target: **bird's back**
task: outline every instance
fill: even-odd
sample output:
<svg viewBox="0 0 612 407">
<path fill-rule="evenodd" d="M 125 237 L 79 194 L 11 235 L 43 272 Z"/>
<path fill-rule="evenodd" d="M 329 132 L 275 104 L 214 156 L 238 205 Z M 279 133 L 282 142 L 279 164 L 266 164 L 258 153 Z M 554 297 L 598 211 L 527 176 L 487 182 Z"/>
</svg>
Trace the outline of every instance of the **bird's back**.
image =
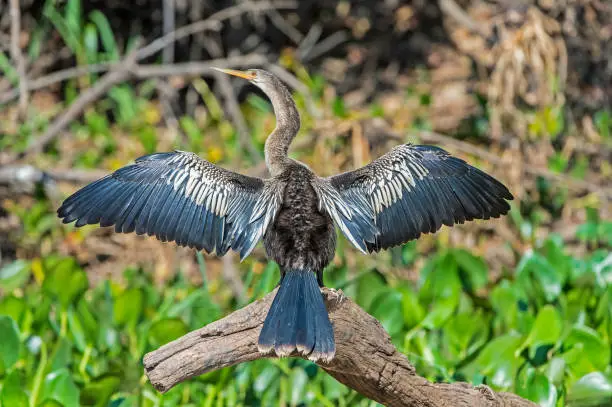
<svg viewBox="0 0 612 407">
<path fill-rule="evenodd" d="M 305 268 L 315 271 L 321 270 L 333 259 L 335 247 L 335 231 L 333 222 L 329 215 L 319 210 L 318 197 L 312 186 L 312 181 L 315 176 L 308 168 L 295 163 L 286 169 L 278 178 L 285 185 L 282 205 L 273 224 L 269 227 L 264 237 L 264 243 L 268 257 L 277 262 L 281 268 Z"/>
</svg>

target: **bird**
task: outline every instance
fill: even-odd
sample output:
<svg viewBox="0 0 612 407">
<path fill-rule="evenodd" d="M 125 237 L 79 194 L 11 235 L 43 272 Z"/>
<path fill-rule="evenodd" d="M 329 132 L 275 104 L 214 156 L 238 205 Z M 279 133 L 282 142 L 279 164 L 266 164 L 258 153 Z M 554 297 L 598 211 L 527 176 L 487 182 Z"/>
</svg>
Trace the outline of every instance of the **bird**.
<svg viewBox="0 0 612 407">
<path fill-rule="evenodd" d="M 335 357 L 336 347 L 333 329 L 323 297 L 323 269 L 333 260 L 336 244 L 336 228 L 362 253 L 367 254 L 390 248 L 418 238 L 422 234 L 435 232 L 445 225 L 450 226 L 475 219 L 497 218 L 508 213 L 513 196 L 506 186 L 493 177 L 439 147 L 429 145 L 401 144 L 363 167 L 328 177 L 319 177 L 306 165 L 288 156 L 289 148 L 300 128 L 300 116 L 290 91 L 277 76 L 263 69 L 239 70 L 216 68 L 220 72 L 244 79 L 261 89 L 269 99 L 276 117 L 276 126 L 264 143 L 265 160 L 270 176 L 264 179 L 236 173 L 205 160 L 193 153 L 177 150 L 146 155 L 77 191 L 63 202 L 57 212 L 64 224 L 74 222 L 77 227 L 89 224 L 114 227 L 115 232 L 154 236 L 164 242 L 170 242 L 222 256 L 231 250 L 239 253 L 241 261 L 250 254 L 258 241 L 263 240 L 266 256 L 278 264 L 281 272 L 279 287 L 266 316 L 257 344 L 259 352 L 279 356 L 300 355 L 313 361 L 329 362 Z"/>
</svg>

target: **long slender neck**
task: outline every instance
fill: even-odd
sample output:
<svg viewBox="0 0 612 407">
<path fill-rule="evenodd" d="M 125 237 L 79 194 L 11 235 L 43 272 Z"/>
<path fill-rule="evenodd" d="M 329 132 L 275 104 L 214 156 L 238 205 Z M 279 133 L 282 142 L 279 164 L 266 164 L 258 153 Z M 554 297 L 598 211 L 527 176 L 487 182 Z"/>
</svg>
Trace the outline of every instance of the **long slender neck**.
<svg viewBox="0 0 612 407">
<path fill-rule="evenodd" d="M 274 176 L 280 174 L 289 165 L 288 150 L 290 145 L 300 128 L 300 117 L 294 101 L 290 93 L 283 83 L 276 78 L 272 81 L 261 88 L 271 101 L 276 118 L 276 127 L 268 137 L 265 143 L 265 158 L 266 164 L 270 172 Z"/>
</svg>

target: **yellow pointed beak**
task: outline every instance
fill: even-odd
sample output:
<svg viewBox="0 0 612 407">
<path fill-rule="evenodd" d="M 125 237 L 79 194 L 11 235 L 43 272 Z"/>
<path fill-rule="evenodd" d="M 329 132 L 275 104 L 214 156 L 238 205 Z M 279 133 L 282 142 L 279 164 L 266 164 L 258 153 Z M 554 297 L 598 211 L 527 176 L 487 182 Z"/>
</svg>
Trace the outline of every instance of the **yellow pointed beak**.
<svg viewBox="0 0 612 407">
<path fill-rule="evenodd" d="M 229 69 L 227 69 L 212 67 L 216 70 L 230 75 L 239 77 L 244 79 L 251 80 L 255 79 L 256 75 L 248 72 Z"/>
</svg>

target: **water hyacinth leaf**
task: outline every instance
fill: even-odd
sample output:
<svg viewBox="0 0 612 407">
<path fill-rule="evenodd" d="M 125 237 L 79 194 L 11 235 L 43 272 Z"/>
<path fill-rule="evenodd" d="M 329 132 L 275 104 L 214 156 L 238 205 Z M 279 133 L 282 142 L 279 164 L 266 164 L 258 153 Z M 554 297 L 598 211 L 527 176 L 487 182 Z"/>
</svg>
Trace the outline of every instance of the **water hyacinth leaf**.
<svg viewBox="0 0 612 407">
<path fill-rule="evenodd" d="M 80 352 L 84 352 L 87 342 L 86 336 L 82 325 L 77 313 L 74 311 L 73 307 L 70 307 L 67 313 L 68 327 L 69 331 L 74 342 L 77 348 Z"/>
<path fill-rule="evenodd" d="M 402 313 L 404 321 L 404 324 L 407 329 L 411 329 L 419 324 L 423 319 L 425 315 L 425 311 L 419 302 L 416 294 L 411 288 L 405 287 L 399 287 L 398 290 L 401 294 L 402 309 Z"/>
<path fill-rule="evenodd" d="M 514 382 L 518 369 L 524 361 L 522 357 L 515 355 L 523 340 L 521 335 L 514 333 L 509 333 L 498 337 L 489 342 L 478 355 L 475 360 L 468 364 L 462 371 L 466 377 L 471 378 L 478 374 L 484 374 L 487 378 L 487 384 L 497 389 L 507 389 L 511 387 Z"/>
<path fill-rule="evenodd" d="M 152 346 L 158 347 L 178 338 L 184 335 L 188 332 L 188 328 L 182 320 L 177 318 L 170 318 L 157 321 L 152 325 L 149 331 L 149 340 Z"/>
<path fill-rule="evenodd" d="M 14 370 L 7 376 L 3 380 L 2 390 L 0 394 L 1 406 L 20 407 L 29 407 L 28 395 L 24 392 L 22 384 L 21 374 L 19 370 Z"/>
<path fill-rule="evenodd" d="M 26 311 L 27 306 L 23 298 L 18 298 L 13 295 L 9 295 L 0 301 L 0 315 L 10 316 L 17 324 L 19 326 Z"/>
<path fill-rule="evenodd" d="M 475 291 L 481 289 L 486 286 L 488 279 L 488 273 L 487 266 L 483 259 L 474 255 L 466 250 L 462 249 L 456 249 L 451 252 L 457 262 L 462 280 L 468 291 Z"/>
<path fill-rule="evenodd" d="M 339 399 L 345 395 L 349 392 L 348 388 L 336 380 L 333 376 L 327 374 L 322 376 L 323 393 L 328 399 L 333 400 Z"/>
<path fill-rule="evenodd" d="M 299 368 L 297 368 L 292 370 L 290 378 L 290 386 L 291 390 L 290 395 L 290 404 L 295 406 L 302 404 L 305 402 L 306 391 L 308 382 L 308 377 L 304 370 Z"/>
<path fill-rule="evenodd" d="M 80 393 L 79 388 L 75 385 L 70 372 L 67 368 L 62 368 L 48 373 L 44 380 L 40 397 L 42 400 L 49 399 L 55 400 L 65 407 L 78 407 Z"/>
<path fill-rule="evenodd" d="M 5 265 L 0 270 L 0 287 L 8 292 L 22 286 L 29 279 L 30 273 L 30 263 L 24 260 L 17 260 Z"/>
<path fill-rule="evenodd" d="M 263 394 L 273 383 L 277 382 L 280 374 L 279 370 L 276 366 L 272 365 L 267 365 L 255 379 L 253 383 L 253 387 L 256 393 Z"/>
<path fill-rule="evenodd" d="M 9 371 L 18 360 L 21 346 L 20 339 L 20 333 L 16 323 L 11 317 L 2 315 L 0 318 L 0 360 L 1 366 L 5 372 Z"/>
<path fill-rule="evenodd" d="M 560 357 L 553 357 L 549 362 L 546 367 L 546 375 L 550 381 L 552 383 L 556 386 L 561 386 L 563 382 L 566 366 L 565 360 Z"/>
<path fill-rule="evenodd" d="M 523 344 L 522 343 L 521 350 L 529 346 L 530 352 L 530 357 L 533 358 L 535 351 L 538 346 L 547 344 L 554 345 L 558 340 L 562 332 L 563 322 L 559 312 L 551 305 L 547 305 L 540 309 L 532 327 L 531 331 Z"/>
<path fill-rule="evenodd" d="M 590 363 L 594 366 L 596 370 L 604 371 L 610 360 L 610 347 L 599 335 L 596 331 L 588 327 L 580 326 L 574 326 L 563 344 L 569 348 L 579 345 Z"/>
<path fill-rule="evenodd" d="M 419 294 L 423 301 L 431 301 L 432 307 L 427 315 L 421 324 L 425 327 L 430 328 L 436 328 L 441 326 L 450 316 L 454 311 L 459 303 L 461 288 L 461 284 L 458 272 L 458 267 L 454 257 L 448 254 L 443 254 L 438 259 L 431 262 L 431 269 L 427 272 L 423 286 Z"/>
<path fill-rule="evenodd" d="M 373 270 L 360 276 L 358 282 L 357 301 L 360 306 L 367 310 L 371 308 L 373 302 L 380 293 L 387 289 L 387 285 L 383 276 L 375 270 Z"/>
<path fill-rule="evenodd" d="M 62 404 L 55 400 L 51 399 L 47 399 L 36 406 L 39 407 L 64 407 L 63 404 Z"/>
<path fill-rule="evenodd" d="M 102 406 L 107 405 L 113 393 L 117 391 L 121 383 L 121 378 L 117 376 L 109 375 L 105 376 L 99 377 L 87 384 L 81 393 L 80 400 L 81 405 L 91 405 Z"/>
<path fill-rule="evenodd" d="M 88 281 L 85 272 L 77 265 L 75 260 L 71 258 L 65 258 L 51 264 L 46 264 L 48 269 L 43 284 L 43 289 L 52 296 L 60 301 L 65 308 L 81 295 L 88 287 Z"/>
<path fill-rule="evenodd" d="M 533 290 L 533 280 L 537 281 L 546 302 L 551 302 L 555 300 L 561 292 L 562 284 L 563 279 L 561 275 L 545 257 L 540 254 L 530 250 L 523 257 L 517 266 L 516 271 L 517 279 L 522 282 L 525 289 L 529 291 L 534 299 L 538 299 L 538 293 Z"/>
<path fill-rule="evenodd" d="M 73 349 L 72 343 L 67 337 L 63 337 L 59 339 L 54 348 L 53 354 L 51 356 L 50 371 L 55 371 L 60 369 L 63 367 L 68 366 L 72 363 L 73 355 L 72 351 Z"/>
<path fill-rule="evenodd" d="M 113 312 L 115 321 L 118 325 L 135 326 L 142 314 L 143 310 L 143 292 L 138 288 L 131 288 L 126 290 L 115 299 L 113 307 Z"/>
<path fill-rule="evenodd" d="M 558 396 L 556 387 L 552 384 L 546 376 L 539 373 L 532 367 L 527 367 L 521 371 L 517 379 L 516 391 L 518 395 L 530 400 L 542 407 L 555 407 L 556 405 Z"/>
<path fill-rule="evenodd" d="M 378 319 L 390 336 L 393 337 L 401 332 L 403 326 L 402 301 L 401 294 L 394 290 L 386 290 L 379 294 L 372 303 L 370 308 L 370 312 L 374 317 Z"/>
<path fill-rule="evenodd" d="M 605 374 L 601 372 L 593 372 L 584 376 L 570 387 L 568 391 L 567 402 L 567 407 L 595 407 L 612 405 L 612 378 L 610 374 Z"/>
<path fill-rule="evenodd" d="M 450 350 L 458 359 L 462 359 L 466 357 L 486 342 L 488 333 L 486 322 L 483 318 L 480 312 L 462 312 L 450 318 L 448 322 L 444 325 L 444 331 L 445 337 L 449 345 Z"/>
<path fill-rule="evenodd" d="M 455 310 L 457 306 L 458 302 L 458 297 L 449 297 L 438 300 L 427 314 L 421 323 L 422 326 L 429 329 L 440 328 L 452 314 Z"/>
<path fill-rule="evenodd" d="M 88 302 L 83 298 L 81 298 L 78 303 L 76 309 L 76 315 L 75 317 L 79 320 L 82 327 L 85 335 L 86 341 L 90 343 L 94 343 L 98 339 L 99 333 L 100 325 L 95 316 Z"/>
</svg>

